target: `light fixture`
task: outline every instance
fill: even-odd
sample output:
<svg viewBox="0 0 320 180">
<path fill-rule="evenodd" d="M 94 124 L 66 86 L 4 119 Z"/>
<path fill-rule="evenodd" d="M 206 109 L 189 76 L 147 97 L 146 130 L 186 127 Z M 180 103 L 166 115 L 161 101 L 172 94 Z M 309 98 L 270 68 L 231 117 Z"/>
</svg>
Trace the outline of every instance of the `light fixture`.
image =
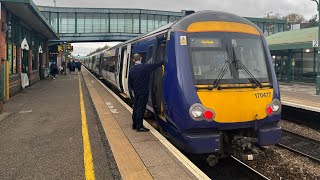
<svg viewBox="0 0 320 180">
<path fill-rule="evenodd" d="M 310 49 L 306 49 L 306 52 L 310 52 Z"/>
<path fill-rule="evenodd" d="M 273 59 L 277 58 L 275 57 L 277 56 L 272 56 Z"/>
</svg>

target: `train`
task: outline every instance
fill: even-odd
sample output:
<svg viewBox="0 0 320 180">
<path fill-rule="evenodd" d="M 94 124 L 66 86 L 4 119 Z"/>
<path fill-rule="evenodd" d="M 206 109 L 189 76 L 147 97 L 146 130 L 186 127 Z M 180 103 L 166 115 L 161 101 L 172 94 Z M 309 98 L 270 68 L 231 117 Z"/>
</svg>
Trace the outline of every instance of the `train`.
<svg viewBox="0 0 320 180">
<path fill-rule="evenodd" d="M 163 134 L 177 147 L 186 153 L 207 155 L 209 162 L 214 165 L 221 158 L 229 154 L 243 157 L 243 159 L 251 160 L 262 155 L 270 146 L 279 143 L 281 136 L 281 128 L 278 124 L 281 118 L 281 105 L 279 88 L 267 42 L 262 32 L 256 25 L 244 18 L 230 13 L 217 11 L 199 11 L 183 17 L 176 21 L 163 26 L 150 32 L 127 41 L 110 48 L 86 57 L 83 64 L 90 70 L 110 84 L 125 98 L 129 99 L 132 97 L 128 87 L 128 79 L 130 68 L 135 64 L 132 60 L 133 54 L 138 53 L 142 56 L 142 63 L 153 63 L 164 60 L 164 65 L 152 73 L 149 91 L 149 100 L 147 106 L 147 110 L 153 113 L 159 131 Z"/>
</svg>

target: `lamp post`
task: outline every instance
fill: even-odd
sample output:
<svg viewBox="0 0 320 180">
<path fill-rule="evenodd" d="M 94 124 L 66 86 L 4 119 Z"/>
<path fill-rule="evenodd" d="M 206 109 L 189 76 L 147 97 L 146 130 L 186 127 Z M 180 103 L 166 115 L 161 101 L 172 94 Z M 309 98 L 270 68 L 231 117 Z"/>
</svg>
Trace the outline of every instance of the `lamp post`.
<svg viewBox="0 0 320 180">
<path fill-rule="evenodd" d="M 320 65 L 319 63 L 320 59 L 319 54 L 320 48 L 319 50 L 320 34 L 320 7 L 319 0 L 310 0 L 313 1 L 317 3 L 318 17 L 318 45 L 316 57 L 317 72 L 316 81 L 316 95 L 320 95 L 320 71 L 319 67 Z"/>
</svg>

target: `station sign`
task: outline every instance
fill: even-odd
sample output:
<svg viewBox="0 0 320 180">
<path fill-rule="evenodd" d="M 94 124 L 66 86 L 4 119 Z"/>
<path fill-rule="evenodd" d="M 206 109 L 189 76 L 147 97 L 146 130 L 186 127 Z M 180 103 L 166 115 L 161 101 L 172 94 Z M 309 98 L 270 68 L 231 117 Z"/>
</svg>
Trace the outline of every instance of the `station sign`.
<svg viewBox="0 0 320 180">
<path fill-rule="evenodd" d="M 315 47 L 319 47 L 319 43 L 318 40 L 313 40 L 312 42 L 312 46 Z"/>
<path fill-rule="evenodd" d="M 64 45 L 58 45 L 58 50 L 59 52 L 63 52 L 64 50 L 64 46 L 66 46 L 66 51 L 73 51 L 73 46 L 71 44 L 68 44 Z"/>
</svg>

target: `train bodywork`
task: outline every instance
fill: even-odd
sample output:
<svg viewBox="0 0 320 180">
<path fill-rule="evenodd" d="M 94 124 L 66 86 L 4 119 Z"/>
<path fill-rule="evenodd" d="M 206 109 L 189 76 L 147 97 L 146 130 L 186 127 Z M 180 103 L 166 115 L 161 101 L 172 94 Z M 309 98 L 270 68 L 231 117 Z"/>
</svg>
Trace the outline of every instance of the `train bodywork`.
<svg viewBox="0 0 320 180">
<path fill-rule="evenodd" d="M 109 57 L 100 59 L 100 70 L 95 72 L 107 80 L 125 96 L 130 97 L 127 82 L 130 68 L 133 64 L 131 60 L 132 54 L 139 53 L 143 58 L 143 63 L 150 63 L 165 60 L 164 66 L 154 72 L 152 76 L 149 96 L 148 109 L 154 112 L 162 130 L 175 145 L 186 152 L 195 154 L 218 153 L 223 153 L 228 147 L 241 142 L 249 137 L 255 146 L 266 146 L 278 143 L 281 136 L 281 129 L 278 125 L 281 109 L 279 90 L 267 43 L 260 29 L 249 21 L 241 17 L 229 13 L 210 11 L 204 11 L 192 14 L 140 37 L 127 41 L 100 53 L 102 57 Z M 109 76 L 104 75 L 101 69 L 110 72 Z M 85 65 L 92 69 L 89 64 L 85 61 Z M 115 65 L 112 69 L 110 65 Z"/>
</svg>

